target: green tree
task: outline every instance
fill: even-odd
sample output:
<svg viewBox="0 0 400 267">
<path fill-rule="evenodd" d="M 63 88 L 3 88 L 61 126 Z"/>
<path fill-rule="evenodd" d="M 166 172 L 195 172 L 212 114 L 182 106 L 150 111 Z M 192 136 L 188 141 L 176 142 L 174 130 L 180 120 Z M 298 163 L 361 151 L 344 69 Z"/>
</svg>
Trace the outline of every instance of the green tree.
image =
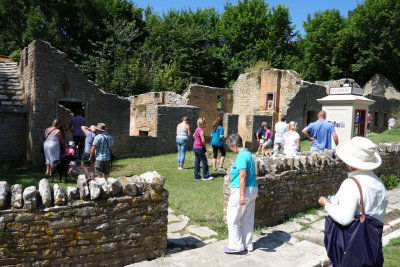
<svg viewBox="0 0 400 267">
<path fill-rule="evenodd" d="M 340 15 L 340 11 L 336 9 L 332 9 L 333 10 L 318 11 L 314 13 L 313 18 L 309 14 L 307 20 L 303 22 L 303 24 L 306 34 L 300 44 L 300 48 L 303 53 L 299 69 L 304 79 L 312 81 L 319 80 L 328 80 L 333 78 L 332 69 L 333 52 L 339 40 L 339 32 L 344 28 L 345 18 Z"/>
<path fill-rule="evenodd" d="M 228 82 L 237 78 L 238 74 L 243 71 L 246 67 L 254 64 L 260 60 L 266 60 L 271 62 L 272 66 L 277 67 L 283 67 L 285 62 L 286 55 L 290 53 L 290 42 L 296 35 L 292 26 L 288 8 L 279 5 L 275 8 L 270 9 L 267 3 L 263 0 L 239 0 L 236 6 L 228 2 L 222 15 L 218 29 L 220 34 L 221 41 L 220 55 L 223 61 L 224 71 L 224 79 Z"/>
<path fill-rule="evenodd" d="M 400 70 L 400 3 L 398 0 L 366 0 L 353 11 L 349 15 L 344 28 L 340 33 L 339 44 L 335 47 L 333 61 L 335 69 L 333 74 L 337 77 L 343 76 L 343 73 L 348 71 L 350 75 L 356 79 L 359 83 L 363 84 L 369 80 L 375 73 L 383 73 L 395 86 L 400 87 L 400 77 L 398 74 Z"/>
</svg>

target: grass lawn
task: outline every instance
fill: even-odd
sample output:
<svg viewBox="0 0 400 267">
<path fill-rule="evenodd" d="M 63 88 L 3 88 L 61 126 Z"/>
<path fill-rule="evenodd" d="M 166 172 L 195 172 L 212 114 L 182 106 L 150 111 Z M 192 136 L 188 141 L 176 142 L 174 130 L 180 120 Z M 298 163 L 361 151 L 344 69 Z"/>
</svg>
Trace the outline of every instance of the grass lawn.
<svg viewBox="0 0 400 267">
<path fill-rule="evenodd" d="M 400 142 L 400 126 L 397 126 L 390 130 L 386 130 L 381 133 L 376 133 L 372 132 L 368 134 L 367 138 L 371 140 L 373 142 L 377 144 L 379 143 L 392 142 Z"/>
<path fill-rule="evenodd" d="M 384 267 L 397 267 L 399 266 L 400 256 L 400 238 L 395 238 L 397 239 L 392 239 L 386 247 L 383 247 L 384 261 Z"/>
</svg>

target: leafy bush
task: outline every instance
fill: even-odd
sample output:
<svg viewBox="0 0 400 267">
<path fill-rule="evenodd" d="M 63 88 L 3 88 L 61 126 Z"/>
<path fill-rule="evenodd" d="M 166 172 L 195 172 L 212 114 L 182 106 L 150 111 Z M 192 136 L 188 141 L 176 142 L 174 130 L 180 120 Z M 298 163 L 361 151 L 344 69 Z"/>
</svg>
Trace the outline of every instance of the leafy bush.
<svg viewBox="0 0 400 267">
<path fill-rule="evenodd" d="M 19 62 L 21 54 L 21 49 L 16 49 L 18 50 L 13 51 L 9 56 L 12 61 L 15 62 Z"/>
<path fill-rule="evenodd" d="M 400 180 L 396 175 L 392 174 L 387 176 L 382 174 L 381 179 L 385 185 L 388 190 L 390 190 L 397 187 L 399 184 Z"/>
</svg>

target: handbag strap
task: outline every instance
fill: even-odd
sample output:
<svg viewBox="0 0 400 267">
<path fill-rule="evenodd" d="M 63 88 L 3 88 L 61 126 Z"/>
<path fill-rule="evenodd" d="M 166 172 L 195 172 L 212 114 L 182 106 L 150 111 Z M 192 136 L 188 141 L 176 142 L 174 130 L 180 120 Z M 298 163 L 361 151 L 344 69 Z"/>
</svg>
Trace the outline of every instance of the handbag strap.
<svg viewBox="0 0 400 267">
<path fill-rule="evenodd" d="M 53 130 L 48 133 L 45 137 L 45 141 L 46 141 L 49 135 L 55 130 L 57 129 L 55 127 Z"/>
<path fill-rule="evenodd" d="M 111 155 L 111 150 L 108 143 L 107 139 L 105 135 L 101 134 L 105 140 L 108 148 L 110 152 Z"/>
<path fill-rule="evenodd" d="M 360 222 L 363 223 L 365 219 L 365 217 L 363 205 L 363 197 L 362 190 L 361 186 L 359 182 L 356 178 L 352 177 L 347 177 L 351 179 L 356 183 L 360 193 L 360 201 L 361 211 Z"/>
</svg>

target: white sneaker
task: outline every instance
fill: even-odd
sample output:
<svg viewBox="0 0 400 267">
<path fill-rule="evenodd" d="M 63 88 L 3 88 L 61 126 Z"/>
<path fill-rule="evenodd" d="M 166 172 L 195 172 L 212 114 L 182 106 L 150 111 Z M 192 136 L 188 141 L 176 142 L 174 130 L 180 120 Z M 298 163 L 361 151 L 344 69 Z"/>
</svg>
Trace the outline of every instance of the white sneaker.
<svg viewBox="0 0 400 267">
<path fill-rule="evenodd" d="M 208 178 L 204 178 L 203 176 L 202 180 L 207 181 L 213 180 L 213 177 L 209 176 Z"/>
<path fill-rule="evenodd" d="M 217 170 L 220 171 L 224 171 L 222 172 L 228 171 L 222 167 L 221 167 Z"/>
</svg>

